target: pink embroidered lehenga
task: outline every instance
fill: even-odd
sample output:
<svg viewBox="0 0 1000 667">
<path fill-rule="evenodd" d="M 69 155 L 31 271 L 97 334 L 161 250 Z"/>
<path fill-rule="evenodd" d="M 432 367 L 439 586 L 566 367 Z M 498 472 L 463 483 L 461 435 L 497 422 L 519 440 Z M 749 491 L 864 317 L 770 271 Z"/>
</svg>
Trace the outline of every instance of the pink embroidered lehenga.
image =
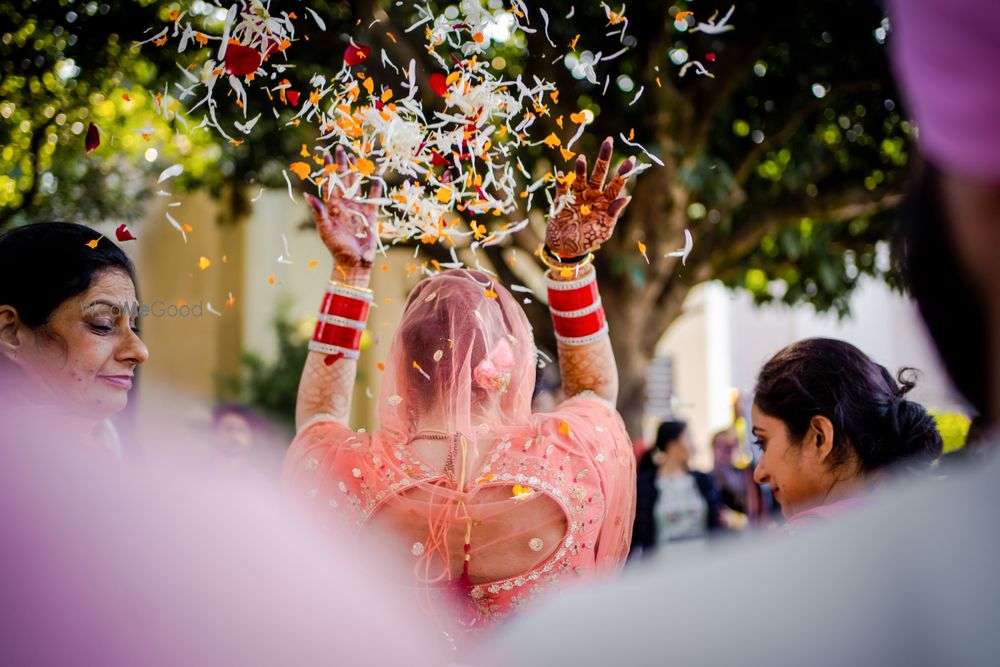
<svg viewBox="0 0 1000 667">
<path fill-rule="evenodd" d="M 402 321 L 391 346 L 379 399 L 380 429 L 361 434 L 322 416 L 304 427 L 293 442 L 285 462 L 284 484 L 305 498 L 320 521 L 350 520 L 364 534 L 380 527 L 401 538 L 398 548 L 413 562 L 411 585 L 418 591 L 453 600 L 457 619 L 464 627 L 483 627 L 534 600 L 592 575 L 619 570 L 627 556 L 635 502 L 634 457 L 622 422 L 612 405 L 592 394 L 575 395 L 549 414 L 530 414 L 537 356 L 527 319 L 511 293 L 476 272 L 450 271 L 421 282 L 410 295 Z"/>
</svg>

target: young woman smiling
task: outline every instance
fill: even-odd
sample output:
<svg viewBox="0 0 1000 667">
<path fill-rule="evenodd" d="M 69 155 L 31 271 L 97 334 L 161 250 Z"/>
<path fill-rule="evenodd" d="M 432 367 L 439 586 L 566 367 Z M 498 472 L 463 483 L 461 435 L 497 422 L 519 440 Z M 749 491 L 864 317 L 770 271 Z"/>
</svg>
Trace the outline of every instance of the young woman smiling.
<svg viewBox="0 0 1000 667">
<path fill-rule="evenodd" d="M 752 411 L 753 433 L 762 452 L 753 477 L 758 484 L 769 484 L 790 524 L 829 517 L 856 505 L 886 470 L 903 463 L 916 464 L 930 462 L 940 455 L 943 443 L 933 420 L 924 407 L 903 397 L 915 384 L 901 371 L 898 383 L 889 372 L 854 346 L 838 340 L 816 338 L 800 341 L 781 350 L 760 370 Z"/>
</svg>

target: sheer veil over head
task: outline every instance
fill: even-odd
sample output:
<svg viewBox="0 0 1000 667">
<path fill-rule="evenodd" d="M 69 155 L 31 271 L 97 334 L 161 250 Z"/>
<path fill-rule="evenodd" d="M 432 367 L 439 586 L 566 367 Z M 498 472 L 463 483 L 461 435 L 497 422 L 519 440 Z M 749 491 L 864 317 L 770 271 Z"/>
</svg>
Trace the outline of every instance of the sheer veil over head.
<svg viewBox="0 0 1000 667">
<path fill-rule="evenodd" d="M 528 425 L 535 377 L 536 354 L 530 326 L 523 311 L 509 291 L 482 272 L 452 270 L 422 281 L 409 296 L 402 320 L 391 346 L 379 401 L 379 420 L 383 436 L 392 440 L 404 441 L 425 429 L 461 434 L 471 443 L 487 432 L 502 433 L 509 428 Z"/>
</svg>

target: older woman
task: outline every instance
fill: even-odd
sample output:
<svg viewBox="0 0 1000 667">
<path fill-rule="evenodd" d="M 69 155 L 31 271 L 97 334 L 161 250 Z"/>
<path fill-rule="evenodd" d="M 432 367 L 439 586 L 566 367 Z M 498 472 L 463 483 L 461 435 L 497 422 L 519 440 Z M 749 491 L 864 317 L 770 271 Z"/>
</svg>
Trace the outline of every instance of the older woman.
<svg viewBox="0 0 1000 667">
<path fill-rule="evenodd" d="M 546 238 L 547 279 L 566 399 L 552 413 L 530 414 L 536 359 L 529 323 L 513 295 L 485 274 L 473 271 L 447 271 L 420 283 L 411 293 L 386 362 L 379 403 L 379 431 L 358 434 L 347 427 L 360 333 L 371 297 L 367 288 L 374 249 L 375 210 L 336 196 L 313 205 L 320 235 L 342 270 L 329 287 L 299 389 L 297 413 L 299 433 L 286 459 L 285 482 L 307 495 L 321 518 L 346 517 L 361 528 L 381 528 L 402 539 L 400 551 L 413 560 L 412 584 L 424 594 L 457 602 L 458 620 L 466 627 L 487 623 L 548 592 L 595 573 L 620 568 L 627 554 L 635 495 L 634 458 L 621 420 L 616 411 L 617 373 L 589 254 L 607 240 L 628 199 L 619 196 L 635 160 L 624 161 L 605 188 L 612 147 L 610 138 L 601 147 L 592 177 L 588 180 L 585 158 L 578 161 L 572 190 L 560 190 L 566 206 L 549 221 Z M 351 176 L 344 153 L 338 153 L 338 168 L 350 188 Z M 358 222 L 351 209 L 367 216 L 367 224 Z"/>
<path fill-rule="evenodd" d="M 37 223 L 12 230 L 0 237 L 0 393 L 3 397 L 3 409 L 45 426 L 45 435 L 83 442 L 99 450 L 108 449 L 119 455 L 117 438 L 108 418 L 126 407 L 136 367 L 146 360 L 149 352 L 138 336 L 134 265 L 119 247 L 92 229 L 73 223 Z"/>
</svg>

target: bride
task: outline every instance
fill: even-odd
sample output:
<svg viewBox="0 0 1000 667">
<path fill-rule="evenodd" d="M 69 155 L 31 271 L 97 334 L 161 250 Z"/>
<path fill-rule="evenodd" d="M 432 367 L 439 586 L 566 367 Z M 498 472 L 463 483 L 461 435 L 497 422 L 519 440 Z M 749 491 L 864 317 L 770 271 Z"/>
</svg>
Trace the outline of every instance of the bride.
<svg viewBox="0 0 1000 667">
<path fill-rule="evenodd" d="M 562 178 L 557 193 L 566 203 L 547 225 L 544 263 L 566 400 L 549 413 L 531 414 L 530 406 L 535 377 L 536 353 L 529 324 L 514 296 L 484 273 L 467 270 L 445 271 L 418 284 L 409 296 L 386 362 L 378 408 L 380 428 L 372 433 L 354 432 L 347 425 L 361 334 L 372 296 L 367 288 L 375 248 L 376 208 L 334 193 L 326 202 L 310 199 L 320 236 L 340 268 L 327 288 L 299 388 L 296 418 L 299 432 L 285 458 L 284 484 L 307 503 L 318 521 L 350 520 L 363 533 L 388 532 L 400 538 L 400 554 L 412 561 L 412 586 L 454 603 L 458 621 L 465 627 L 485 625 L 542 596 L 589 576 L 621 568 L 628 551 L 635 496 L 634 456 L 616 408 L 617 373 L 590 254 L 606 241 L 629 198 L 620 196 L 635 159 L 624 161 L 605 187 L 612 150 L 611 138 L 603 143 L 591 178 L 581 155 L 572 178 Z M 338 149 L 335 169 L 349 190 L 354 176 L 345 154 Z"/>
</svg>

